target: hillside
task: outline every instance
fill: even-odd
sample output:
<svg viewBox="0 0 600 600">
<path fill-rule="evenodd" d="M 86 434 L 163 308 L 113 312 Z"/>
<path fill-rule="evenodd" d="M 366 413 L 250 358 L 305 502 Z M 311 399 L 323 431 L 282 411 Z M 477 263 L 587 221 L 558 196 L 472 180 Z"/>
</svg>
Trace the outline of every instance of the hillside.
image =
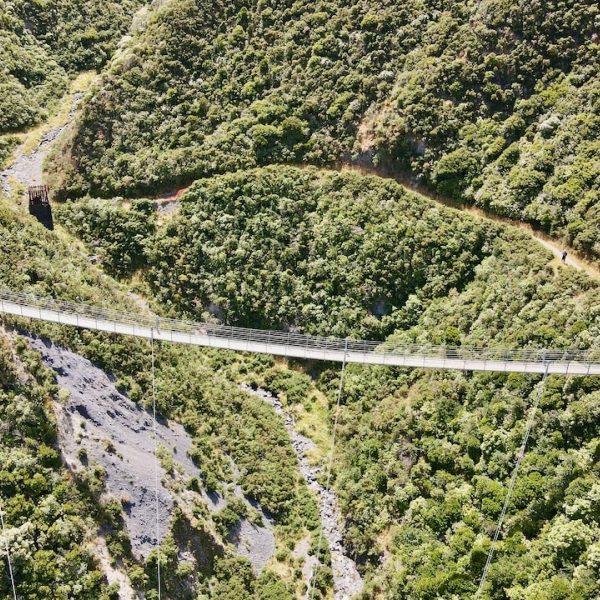
<svg viewBox="0 0 600 600">
<path fill-rule="evenodd" d="M 590 350 L 600 357 L 600 282 L 556 257 L 565 242 L 595 265 L 600 255 L 599 100 L 600 9 L 593 1 L 362 0 L 175 0 L 137 1 L 0 0 L 0 123 L 0 166 L 29 131 L 19 154 L 36 160 L 36 174 L 51 185 L 55 231 L 47 231 L 28 214 L 22 197 L 28 174 L 0 191 L 0 288 L 144 315 L 421 346 Z M 481 600 L 597 600 L 600 594 L 600 382 L 595 378 L 538 375 L 396 368 L 294 360 L 156 342 L 0 315 L 0 505 L 6 526 L 0 533 L 0 600 L 12 598 L 5 548 L 9 548 L 19 600 L 157 600 L 197 600 L 474 600 L 537 393 L 543 392 Z M 502 222 L 501 216 L 531 223 L 555 237 L 551 253 L 525 229 Z M 450 208 L 465 203 L 483 208 L 497 219 L 482 218 L 479 210 Z M 411 192 L 394 178 L 427 190 L 430 197 Z"/>
<path fill-rule="evenodd" d="M 556 264 L 551 255 L 515 229 L 487 224 L 408 193 L 393 182 L 350 174 L 326 174 L 317 170 L 271 167 L 197 182 L 182 199 L 180 210 L 167 218 L 155 215 L 147 201 L 130 205 L 86 201 L 62 206 L 57 217 L 82 237 L 122 278 L 138 269 L 128 259 L 142 254 L 148 268 L 138 271 L 170 314 L 204 316 L 220 304 L 222 318 L 271 326 L 292 326 L 314 331 L 362 332 L 424 344 L 453 344 L 600 348 L 600 289 L 584 275 Z M 446 594 L 471 599 L 488 548 L 537 377 L 409 372 L 397 369 L 351 367 L 345 384 L 335 465 L 335 487 L 345 519 L 345 543 L 362 565 L 365 598 L 428 598 Z M 162 412 L 185 424 L 196 441 L 193 457 L 201 467 L 199 479 L 208 490 L 231 485 L 230 456 L 240 468 L 242 489 L 276 516 L 282 542 L 288 550 L 318 528 L 313 501 L 297 484 L 296 466 L 281 426 L 268 407 L 238 391 L 235 382 L 246 382 L 281 395 L 287 406 L 318 438 L 332 421 L 318 398 L 326 397 L 331 408 L 339 381 L 337 369 L 309 367 L 313 378 L 283 369 L 270 360 L 162 346 L 157 356 L 158 400 Z M 598 483 L 598 389 L 593 380 L 551 378 L 542 400 L 542 412 L 508 516 L 508 527 L 492 571 L 486 598 L 501 599 L 508 593 L 517 598 L 594 598 L 599 591 L 594 576 L 600 525 L 594 506 Z M 65 233 L 50 234 L 5 205 L 0 231 L 7 258 L 0 273 L 4 286 L 139 311 L 123 287 L 100 272 Z M 173 565 L 166 590 L 197 589 L 212 597 L 263 598 L 263 585 L 281 599 L 301 577 L 294 555 L 282 548 L 275 571 L 256 579 L 239 558 L 216 563 L 214 573 L 192 578 L 167 541 L 163 547 L 166 570 Z M 90 358 L 118 377 L 118 385 L 135 401 L 148 404 L 148 350 L 142 342 L 28 323 L 27 328 Z M 114 507 L 111 518 L 117 539 L 109 543 L 110 553 L 120 558 L 136 587 L 154 588 L 152 553 L 144 573 L 123 547 L 124 528 Z M 219 532 L 241 518 L 236 505 L 220 519 L 198 512 L 193 530 L 208 532 L 220 544 Z M 325 571 L 318 587 L 325 593 L 331 583 Z M 297 293 L 304 298 L 302 307 L 292 303 Z"/>
<path fill-rule="evenodd" d="M 285 327 L 313 332 L 388 337 L 407 343 L 484 346 L 600 348 L 600 288 L 584 275 L 556 266 L 547 253 L 514 229 L 486 224 L 408 193 L 393 182 L 350 174 L 324 174 L 314 169 L 271 167 L 198 181 L 182 198 L 179 212 L 146 236 L 147 275 L 157 299 L 177 314 L 273 328 Z M 335 471 L 350 551 L 359 555 L 368 578 L 363 598 L 472 598 L 501 506 L 514 453 L 518 448 L 537 377 L 495 375 L 455 375 L 352 366 L 345 387 Z M 598 490 L 598 389 L 594 381 L 552 379 L 542 400 L 542 411 L 509 514 L 507 533 L 490 576 L 488 598 L 545 598 L 591 598 L 599 592 L 593 574 L 600 532 L 597 514 L 585 512 Z M 120 232 L 93 228 L 108 211 L 136 230 L 138 208 L 122 209 L 111 203 L 67 204 L 61 213 L 69 227 L 84 233 L 90 243 L 110 246 L 112 254 L 127 255 L 127 245 L 118 253 Z M 338 376 L 326 367 L 314 383 L 333 400 Z"/>
<path fill-rule="evenodd" d="M 63 594 L 75 584 L 79 586 L 79 598 L 108 600 L 107 587 L 90 551 L 82 543 L 93 531 L 90 502 L 65 475 L 58 452 L 53 448 L 56 435 L 51 412 L 45 404 L 50 382 L 46 380 L 37 381 L 33 374 L 40 369 L 39 359 L 27 354 L 23 345 L 19 351 L 3 329 L 0 333 L 0 413 L 2 417 L 2 439 L 0 445 L 2 464 L 0 487 L 3 499 L 2 509 L 6 521 L 20 525 L 11 533 L 10 543 L 18 542 L 22 549 L 14 553 L 22 581 L 18 591 L 28 598 L 47 598 L 51 589 Z M 3 568 L 0 589 L 3 598 L 9 598 L 10 582 Z M 43 537 L 45 541 L 35 548 L 36 541 Z"/>
<path fill-rule="evenodd" d="M 178 0 L 165 4 L 125 53 L 105 74 L 87 104 L 69 148 L 69 173 L 60 195 L 140 195 L 187 183 L 201 176 L 276 162 L 305 162 L 321 164 L 358 160 L 409 170 L 442 193 L 477 204 L 499 214 L 527 221 L 567 241 L 589 256 L 599 256 L 598 171 L 598 67 L 599 16 L 597 2 L 568 0 L 528 4 L 492 0 L 454 2 L 442 9 L 437 2 L 379 2 L 377 8 L 364 0 L 279 3 L 258 2 L 208 3 L 203 0 Z"/>
<path fill-rule="evenodd" d="M 302 573 L 283 584 L 275 572 L 294 568 L 294 561 L 306 560 L 302 553 L 292 556 L 289 549 L 317 534 L 319 525 L 315 503 L 300 475 L 283 423 L 263 401 L 241 391 L 237 384 L 251 371 L 254 381 L 278 379 L 283 386 L 295 376 L 277 367 L 271 358 L 237 357 L 228 353 L 204 352 L 166 345 L 156 348 L 157 403 L 161 414 L 184 424 L 194 443 L 190 454 L 198 468 L 196 476 L 181 481 L 170 471 L 169 462 L 180 460 L 168 453 L 162 458 L 167 486 L 173 486 L 175 507 L 163 524 L 167 529 L 162 555 L 165 593 L 181 598 L 194 598 L 202 591 L 215 600 L 237 592 L 237 598 L 264 598 L 270 588 L 278 598 L 289 598 L 294 585 L 301 585 Z M 22 455 L 13 453 L 10 461 L 4 461 L 0 490 L 5 501 L 6 521 L 12 525 L 23 524 L 23 531 L 12 530 L 22 541 L 22 548 L 12 556 L 20 593 L 29 598 L 46 598 L 45 586 L 59 583 L 71 590 L 83 574 L 90 580 L 71 597 L 97 599 L 107 592 L 98 563 L 97 546 L 91 540 L 97 528 L 106 531 L 109 551 L 138 590 L 146 590 L 149 599 L 155 586 L 155 550 L 144 561 L 132 554 L 120 499 L 104 493 L 106 469 L 79 459 L 77 470 L 67 470 L 54 449 L 58 431 L 51 403 L 65 403 L 64 389 L 54 384 L 56 375 L 46 369 L 24 340 L 3 329 L 3 422 L 9 433 L 2 441 L 3 452 L 24 444 Z M 2 202 L 0 206 L 0 238 L 6 259 L 0 264 L 0 286 L 133 311 L 142 310 L 125 289 L 89 264 L 89 259 L 72 239 L 46 231 Z M 119 391 L 141 406 L 150 406 L 150 349 L 144 342 L 41 324 L 2 319 L 5 327 L 22 327 L 99 364 L 111 377 Z M 260 523 L 262 512 L 274 520 L 278 559 L 259 577 L 238 554 L 232 541 L 227 538 L 229 529 L 245 519 Z M 61 512 L 65 540 L 53 546 L 52 513 L 35 516 L 48 502 L 54 505 L 69 494 L 74 498 Z M 218 512 L 211 515 L 201 497 L 207 491 L 222 497 Z M 211 545 L 226 548 L 223 554 L 198 570 L 196 561 L 205 560 Z M 4 570 L 0 579 L 0 596 L 8 594 L 10 584 Z M 89 550 L 78 556 L 75 546 L 83 539 L 89 540 Z M 81 571 L 68 571 L 67 562 L 78 561 Z M 190 554 L 181 548 L 183 543 L 201 547 Z M 32 451 L 45 441 L 48 451 Z M 31 547 L 31 535 L 37 538 L 37 548 Z M 57 373 L 64 379 L 66 372 L 62 367 Z M 61 561 L 67 561 L 59 577 Z"/>
<path fill-rule="evenodd" d="M 89 0 L 78 0 L 74 2 L 65 0 L 1 0 L 0 5 L 0 111 L 0 166 L 18 141 L 14 137 L 6 134 L 18 132 L 48 117 L 53 106 L 67 89 L 70 77 L 80 71 L 101 68 L 114 52 L 121 37 L 128 30 L 133 13 L 145 4 L 143 0 L 110 1 L 99 3 Z"/>
<path fill-rule="evenodd" d="M 285 323 L 314 331 L 386 336 L 386 328 L 397 332 L 394 339 L 422 344 L 600 347 L 600 288 L 585 277 L 553 266 L 548 256 L 515 230 L 486 226 L 411 195 L 395 184 L 352 175 L 322 175 L 313 170 L 283 169 L 279 167 L 199 181 L 182 199 L 180 212 L 160 232 L 149 254 L 151 278 L 159 298 L 184 310 L 202 303 L 202 290 L 210 290 L 207 300 L 242 320 L 277 326 Z M 362 560 L 367 577 L 363 598 L 472 598 L 501 505 L 514 454 L 518 447 L 537 378 L 497 375 L 454 375 L 352 367 L 345 385 L 335 474 L 346 522 L 346 542 Z M 600 528 L 593 505 L 598 489 L 598 387 L 593 381 L 552 379 L 542 400 L 542 415 L 511 505 L 505 538 L 492 571 L 486 598 L 592 597 L 599 592 L 594 574 Z M 333 399 L 338 378 L 327 368 L 315 383 Z"/>
<path fill-rule="evenodd" d="M 407 323 L 406 306 L 410 299 L 422 304 L 462 286 L 473 277 L 478 262 L 492 251 L 491 240 L 500 230 L 408 194 L 396 183 L 348 174 L 321 174 L 315 169 L 271 167 L 198 181 L 182 198 L 180 210 L 161 228 L 148 212 L 152 206 L 140 200 L 126 211 L 103 201 L 68 203 L 59 210 L 59 219 L 89 243 L 100 249 L 110 269 L 115 255 L 123 262 L 134 256 L 148 267 L 145 272 L 158 301 L 196 319 L 214 316 L 233 324 L 306 331 L 313 333 L 381 338 Z M 144 245 L 134 245 L 135 239 L 144 239 Z M 114 266 L 116 272 L 122 271 L 121 265 Z"/>
</svg>

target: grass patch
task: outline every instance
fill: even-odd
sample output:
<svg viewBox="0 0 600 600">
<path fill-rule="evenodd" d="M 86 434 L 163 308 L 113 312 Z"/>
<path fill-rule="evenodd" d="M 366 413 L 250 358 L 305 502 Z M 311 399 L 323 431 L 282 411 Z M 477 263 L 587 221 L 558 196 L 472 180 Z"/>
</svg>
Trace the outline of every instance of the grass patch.
<svg viewBox="0 0 600 600">
<path fill-rule="evenodd" d="M 95 71 L 87 71 L 79 74 L 71 83 L 68 91 L 59 101 L 56 109 L 46 121 L 26 132 L 17 135 L 21 140 L 21 146 L 17 151 L 22 155 L 29 155 L 38 147 L 43 137 L 50 131 L 64 125 L 68 122 L 70 112 L 72 108 L 75 95 L 81 93 L 87 92 L 96 77 Z"/>
</svg>

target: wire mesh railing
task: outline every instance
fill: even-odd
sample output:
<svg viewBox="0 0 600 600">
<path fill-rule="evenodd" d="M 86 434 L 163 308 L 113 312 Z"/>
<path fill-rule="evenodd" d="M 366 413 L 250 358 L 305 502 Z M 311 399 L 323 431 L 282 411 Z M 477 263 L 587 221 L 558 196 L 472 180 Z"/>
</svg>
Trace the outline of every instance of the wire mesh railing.
<svg viewBox="0 0 600 600">
<path fill-rule="evenodd" d="M 401 344 L 390 341 L 379 341 L 317 336 L 291 332 L 255 329 L 178 319 L 160 317 L 150 314 L 124 312 L 108 308 L 38 296 L 27 293 L 0 290 L 0 311 L 9 312 L 10 305 L 55 312 L 62 315 L 88 318 L 120 325 L 174 332 L 194 336 L 204 336 L 235 341 L 276 346 L 298 347 L 319 351 L 369 354 L 466 360 L 537 363 L 556 362 L 568 362 L 588 364 L 600 362 L 600 348 L 584 349 L 573 348 L 551 349 L 530 347 L 517 348 L 459 346 L 420 344 Z"/>
</svg>

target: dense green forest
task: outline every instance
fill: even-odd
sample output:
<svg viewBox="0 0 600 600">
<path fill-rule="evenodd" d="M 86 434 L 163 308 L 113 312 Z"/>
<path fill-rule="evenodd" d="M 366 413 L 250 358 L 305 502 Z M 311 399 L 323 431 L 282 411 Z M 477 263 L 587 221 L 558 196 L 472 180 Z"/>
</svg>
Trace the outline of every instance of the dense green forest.
<svg viewBox="0 0 600 600">
<path fill-rule="evenodd" d="M 25 525 L 23 547 L 13 557 L 20 594 L 30 599 L 48 599 L 44 586 L 65 585 L 58 598 L 100 598 L 103 587 L 95 558 L 77 550 L 77 542 L 95 526 L 110 525 L 114 532 L 109 544 L 113 558 L 124 560 L 132 581 L 152 599 L 155 588 L 155 554 L 151 554 L 146 565 L 139 565 L 132 557 L 119 515 L 122 507 L 99 502 L 103 482 L 91 464 L 88 476 L 79 476 L 79 488 L 63 470 L 57 452 L 52 449 L 56 433 L 48 412 L 50 399 L 59 393 L 52 376 L 23 342 L 18 343 L 31 376 L 13 383 L 8 342 L 3 345 L 2 400 L 3 426 L 10 435 L 2 439 L 2 452 L 26 442 L 20 454 L 13 452 L 0 471 L 0 493 L 7 500 L 6 517 L 9 526 Z M 222 493 L 233 479 L 232 459 L 242 473 L 239 482 L 245 494 L 274 516 L 277 524 L 277 537 L 284 549 L 278 556 L 282 565 L 294 561 L 289 549 L 308 532 L 316 537 L 319 525 L 315 502 L 296 469 L 296 461 L 281 422 L 263 402 L 241 392 L 235 383 L 248 380 L 249 372 L 253 383 L 277 380 L 280 391 L 294 385 L 294 374 L 278 373 L 272 357 L 240 357 L 226 353 L 164 345 L 157 348 L 157 401 L 161 414 L 179 420 L 194 437 L 193 458 L 199 468 L 201 486 Z M 0 202 L 0 239 L 6 260 L 0 262 L 0 286 L 134 312 L 141 309 L 122 287 L 91 265 L 85 253 L 70 239 L 63 239 L 12 210 L 5 202 Z M 182 581 L 187 581 L 204 599 L 231 598 L 271 600 L 293 598 L 294 581 L 284 582 L 269 569 L 257 578 L 246 561 L 230 550 L 214 566 L 212 572 L 189 572 L 179 561 L 172 539 L 165 542 L 162 555 L 165 593 L 181 596 Z M 118 387 L 136 401 L 148 405 L 150 384 L 150 357 L 148 345 L 142 341 L 24 321 L 4 320 L 11 326 L 21 326 L 85 356 L 117 377 Z M 63 502 L 65 539 L 56 549 L 49 537 L 37 537 L 35 549 L 26 542 L 35 532 L 30 527 L 49 528 L 56 516 L 42 507 Z M 223 544 L 217 522 L 202 510 L 188 527 L 199 536 L 210 534 L 217 544 Z M 8 594 L 9 579 L 3 575 L 0 581 L 0 597 Z M 223 515 L 232 526 L 240 517 L 238 513 Z M 41 382 L 33 386 L 29 382 L 34 375 Z M 39 443 L 45 443 L 49 448 L 40 452 Z M 81 587 L 75 585 L 84 574 Z"/>
<path fill-rule="evenodd" d="M 348 174 L 321 175 L 315 170 L 273 167 L 200 181 L 184 196 L 180 213 L 166 225 L 149 252 L 149 278 L 161 302 L 175 305 L 186 311 L 196 306 L 198 317 L 209 307 L 224 321 L 273 328 L 283 328 L 342 336 L 352 333 L 357 338 L 380 339 L 411 321 L 410 306 L 423 304 L 465 284 L 483 257 L 492 251 L 490 241 L 498 230 L 416 198 L 394 182 Z"/>
<path fill-rule="evenodd" d="M 71 163 L 56 167 L 71 169 L 61 195 L 149 193 L 211 174 L 275 162 L 304 162 L 327 164 L 358 159 L 397 169 L 408 169 L 446 195 L 475 203 L 503 215 L 525 220 L 566 239 L 581 252 L 599 256 L 598 135 L 599 8 L 593 0 L 561 0 L 527 3 L 498 0 L 442 2 L 438 0 L 372 3 L 361 0 L 274 2 L 179 0 L 165 4 L 124 55 L 106 71 L 95 94 L 87 102 L 78 130 L 69 144 Z"/>
<path fill-rule="evenodd" d="M 118 41 L 127 30 L 134 12 L 145 4 L 143 0 L 96 2 L 89 0 L 0 0 L 0 121 L 0 134 L 21 130 L 47 117 L 54 102 L 66 91 L 69 77 L 82 70 L 97 69 L 103 66 L 116 49 Z M 4 147 L 9 145 L 9 140 L 0 136 L 0 165 L 3 160 Z"/>
<path fill-rule="evenodd" d="M 343 440 L 337 467 L 338 485 L 348 522 L 348 539 L 367 562 L 376 566 L 382 553 L 389 557 L 383 573 L 373 566 L 372 587 L 365 590 L 365 598 L 379 590 L 383 598 L 473 598 L 505 495 L 511 470 L 522 439 L 527 415 L 539 378 L 522 375 L 423 373 L 352 367 L 347 378 L 340 430 Z M 600 388 L 595 380 L 550 378 L 542 397 L 533 436 L 516 487 L 484 597 L 534 600 L 593 598 L 598 595 L 600 520 L 597 512 L 600 468 L 599 428 Z M 600 288 L 574 273 L 556 275 L 543 256 L 514 240 L 498 242 L 494 255 L 483 260 L 474 279 L 461 292 L 435 300 L 423 313 L 415 326 L 393 337 L 400 342 L 443 343 L 451 331 L 455 343 L 476 345 L 600 347 Z"/>
<path fill-rule="evenodd" d="M 233 324 L 300 330 L 315 333 L 380 338 L 411 322 L 417 307 L 470 281 L 480 260 L 493 251 L 491 241 L 501 230 L 411 195 L 395 182 L 349 174 L 321 174 L 315 169 L 270 167 L 198 181 L 182 199 L 181 210 L 151 237 L 157 217 L 144 217 L 148 204 L 141 200 L 128 208 L 101 201 L 67 203 L 59 208 L 59 219 L 103 256 L 106 267 L 117 274 L 124 268 L 114 260 L 129 263 L 140 255 L 148 267 L 144 274 L 162 306 L 175 306 L 179 313 L 198 318 L 214 316 Z"/>
<path fill-rule="evenodd" d="M 350 162 L 417 181 L 453 201 L 470 203 L 543 229 L 594 260 L 600 258 L 600 8 L 593 0 L 380 0 L 156 0 L 142 14 L 143 0 L 0 0 L 0 165 L 19 141 L 15 134 L 46 119 L 76 73 L 92 68 L 101 72 L 45 168 L 53 186 L 56 232 L 47 231 L 25 213 L 16 196 L 0 199 L 0 287 L 119 310 L 255 327 L 431 346 L 600 349 L 600 282 L 563 264 L 523 231 L 443 206 L 386 179 L 333 169 Z M 174 509 L 160 557 L 164 600 L 306 600 L 306 558 L 318 556 L 313 600 L 334 598 L 331 548 L 317 546 L 322 530 L 317 494 L 310 492 L 283 420 L 263 399 L 240 388 L 241 383 L 277 394 L 292 426 L 317 442 L 310 459 L 322 466 L 337 422 L 332 483 L 343 517 L 344 546 L 365 580 L 356 600 L 473 600 L 491 543 L 541 376 L 349 366 L 341 387 L 340 366 L 156 343 L 156 396 L 159 415 L 184 425 L 199 476 L 176 481 L 169 452 L 160 450 L 166 480 L 174 491 Z M 76 472 L 66 466 L 58 446 L 57 408 L 66 394 L 23 336 L 26 331 L 86 357 L 113 377 L 116 388 L 142 407 L 152 407 L 151 350 L 147 341 L 2 316 L 0 324 L 0 496 L 20 599 L 117 600 L 95 548 L 95 537 L 104 535 L 110 558 L 145 599 L 157 598 L 157 551 L 144 560 L 134 557 L 124 520 L 126 505 L 106 496 L 103 470 L 93 463 Z M 600 383 L 597 378 L 551 377 L 546 382 L 530 440 L 481 600 L 595 600 L 600 597 Z M 262 510 L 273 519 L 276 551 L 260 575 L 234 547 L 229 533 L 244 520 L 260 525 Z M 11 598 L 4 544 L 0 543 L 0 599 Z M 219 493 L 228 505 L 212 514 L 201 493 Z M 154 201 L 157 195 L 190 185 L 177 200 Z M 342 391 L 339 419 L 334 414 L 338 389 Z"/>
<path fill-rule="evenodd" d="M 51 50 L 40 43 L 26 30 L 23 21 L 16 16 L 13 6 L 2 2 L 0 6 L 0 63 L 3 67 L 0 73 L 0 134 L 12 131 L 17 131 L 34 123 L 48 114 L 46 105 L 66 90 L 68 80 L 65 71 L 52 55 Z"/>
<path fill-rule="evenodd" d="M 198 181 L 182 199 L 180 212 L 157 228 L 144 250 L 149 269 L 144 271 L 160 303 L 177 314 L 271 327 L 289 327 L 314 332 L 372 336 L 406 343 L 487 346 L 600 348 L 600 287 L 583 275 L 554 266 L 548 254 L 516 230 L 471 219 L 409 193 L 393 182 L 350 174 L 323 174 L 315 169 L 270 167 Z M 410 599 L 472 598 L 495 527 L 538 377 L 516 375 L 461 375 L 352 367 L 346 381 L 336 462 L 336 485 L 346 519 L 346 539 L 352 552 L 362 558 L 368 582 L 362 597 Z M 598 432 L 600 389 L 592 380 L 551 378 L 543 395 L 535 434 L 509 510 L 506 533 L 490 575 L 486 598 L 535 600 L 594 598 L 600 591 L 597 580 L 600 518 L 595 507 L 600 483 Z M 112 235 L 103 226 L 90 236 L 115 249 L 128 221 L 135 232 L 139 208 L 123 209 L 107 202 L 66 204 L 67 224 L 89 238 L 92 224 L 107 222 L 106 212 L 116 214 L 122 224 Z M 326 367 L 314 383 L 333 400 L 339 375 Z M 129 246 L 124 245 L 120 254 L 127 257 Z"/>
<path fill-rule="evenodd" d="M 88 200 L 81 202 L 58 205 L 55 213 L 59 221 L 76 234 L 98 257 L 106 271 L 117 277 L 131 276 L 146 264 L 147 247 L 156 230 L 156 217 L 154 204 L 146 200 L 134 201 L 128 208 L 118 203 L 110 203 L 100 200 Z"/>
</svg>

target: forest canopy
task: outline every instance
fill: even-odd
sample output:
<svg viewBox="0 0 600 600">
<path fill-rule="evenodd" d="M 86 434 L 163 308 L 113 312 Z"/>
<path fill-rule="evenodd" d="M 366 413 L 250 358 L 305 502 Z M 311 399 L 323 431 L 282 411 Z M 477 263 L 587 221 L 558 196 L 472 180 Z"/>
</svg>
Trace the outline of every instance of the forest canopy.
<svg viewBox="0 0 600 600">
<path fill-rule="evenodd" d="M 388 179 L 348 172 L 347 164 L 417 182 L 450 201 L 467 202 L 544 229 L 593 259 L 600 258 L 600 50 L 600 9 L 594 0 L 379 0 L 158 0 L 140 14 L 141 1 L 0 0 L 0 163 L 13 152 L 20 132 L 44 119 L 79 70 L 103 69 L 49 165 L 56 182 L 55 232 L 47 231 L 12 200 L 0 199 L 0 287 L 129 312 L 402 344 L 510 348 L 557 348 L 600 351 L 600 283 L 563 264 L 524 231 L 443 206 Z M 60 458 L 54 409 L 66 393 L 20 335 L 26 330 L 85 357 L 106 372 L 128 400 L 148 409 L 155 395 L 160 416 L 184 425 L 198 477 L 169 481 L 179 492 L 160 557 L 165 597 L 186 600 L 291 600 L 305 595 L 310 558 L 320 558 L 314 600 L 332 596 L 332 552 L 317 545 L 325 525 L 311 477 L 325 486 L 324 461 L 334 427 L 337 435 L 330 492 L 339 502 L 344 552 L 357 563 L 365 585 L 355 600 L 473 600 L 492 541 L 537 392 L 540 405 L 481 600 L 597 600 L 600 596 L 600 383 L 591 377 L 548 377 L 542 391 L 540 375 L 434 371 L 349 365 L 341 378 L 339 364 L 286 362 L 272 357 L 162 344 L 52 324 L 2 317 L 0 331 L 0 488 L 20 595 L 34 599 L 114 600 L 117 594 L 88 540 L 104 532 L 110 558 L 148 600 L 156 597 L 157 551 L 144 560 L 133 558 L 123 517 L 127 502 L 104 498 L 103 473 L 92 465 L 74 473 Z M 263 517 L 272 523 L 277 550 L 259 575 L 230 537 L 244 520 L 257 527 Z M 298 462 L 298 442 L 290 439 L 289 428 L 315 442 L 308 452 L 321 471 L 307 477 Z M 228 505 L 211 514 L 203 494 L 218 494 Z M 203 569 L 187 558 L 208 548 L 211 556 Z M 264 401 L 263 389 L 277 396 L 283 413 Z M 161 449 L 161 466 L 173 471 L 172 455 Z M 10 596 L 9 580 L 1 571 L 0 596 Z"/>
<path fill-rule="evenodd" d="M 145 340 L 3 317 L 0 326 L 0 412 L 3 434 L 0 438 L 0 489 L 19 597 L 46 600 L 55 589 L 57 599 L 117 600 L 117 591 L 106 583 L 105 572 L 92 550 L 99 531 L 105 532 L 111 558 L 119 563 L 135 587 L 151 599 L 156 590 L 156 553 L 151 553 L 145 562 L 133 558 L 122 514 L 127 507 L 104 494 L 103 475 L 93 464 L 76 472 L 66 467 L 58 450 L 56 418 L 52 406 L 62 395 L 53 374 L 17 333 L 26 331 L 84 356 L 113 376 L 119 390 L 142 407 L 149 407 L 151 386 L 150 347 Z M 252 357 L 172 345 L 156 346 L 156 395 L 159 414 L 182 423 L 193 439 L 192 457 L 198 467 L 198 478 L 190 480 L 186 495 L 202 490 L 217 492 L 230 501 L 232 483 L 257 506 L 262 507 L 278 527 L 277 540 L 292 547 L 301 537 L 316 538 L 320 526 L 315 501 L 297 472 L 296 460 L 281 419 L 261 400 L 242 391 L 237 384 L 249 371 L 255 381 L 274 373 L 273 357 Z M 180 505 L 175 505 L 162 551 L 163 591 L 168 598 L 219 600 L 232 594 L 244 600 L 265 600 L 269 588 L 280 594 L 277 599 L 290 600 L 295 578 L 285 582 L 272 570 L 266 569 L 261 576 L 253 571 L 248 560 L 239 556 L 227 536 L 240 520 L 239 498 L 227 515 L 211 515 L 198 494 L 198 508 L 191 522 Z M 47 230 L 34 220 L 15 212 L 5 201 L 0 200 L 0 241 L 6 260 L 0 261 L 0 289 L 13 289 L 130 312 L 143 310 L 124 287 L 93 266 L 74 239 Z M 211 566 L 190 569 L 189 555 L 180 553 L 173 539 L 178 527 L 184 527 L 200 552 L 207 552 L 207 544 L 221 549 Z M 0 575 L 0 598 L 9 597 L 11 584 L 3 565 Z M 283 552 L 279 568 L 294 557 Z M 284 371 L 278 379 L 284 387 L 287 378 Z M 0 559 L 4 562 L 5 544 L 1 544 Z"/>
<path fill-rule="evenodd" d="M 62 164 L 70 172 L 59 195 L 140 195 L 188 183 L 201 176 L 278 162 L 331 165 L 339 161 L 354 161 L 407 170 L 445 195 L 470 201 L 502 215 L 530 222 L 566 240 L 583 253 L 599 257 L 599 211 L 598 132 L 599 8 L 594 0 L 561 0 L 525 2 L 494 0 L 441 3 L 437 0 L 374 3 L 363 0 L 272 2 L 177 0 L 167 3 L 104 74 L 98 92 L 87 102 L 77 132 L 68 145 L 73 164 Z"/>
<path fill-rule="evenodd" d="M 19 131 L 38 122 L 48 116 L 50 108 L 67 89 L 69 78 L 76 73 L 85 70 L 98 69 L 104 65 L 116 49 L 118 40 L 128 28 L 134 12 L 144 4 L 144 0 L 134 0 L 98 2 L 91 0 L 0 0 L 0 108 L 0 135 L 12 131 Z M 2 160 L 2 137 L 0 137 L 0 165 Z"/>
<path fill-rule="evenodd" d="M 339 174 L 278 166 L 198 180 L 182 199 L 180 211 L 158 227 L 147 247 L 148 280 L 161 304 L 174 314 L 270 327 L 297 327 L 311 332 L 377 336 L 400 343 L 514 347 L 572 347 L 600 351 L 600 286 L 583 274 L 556 265 L 549 254 L 517 229 L 482 222 L 410 194 L 394 182 L 347 173 Z M 443 597 L 472 600 L 490 546 L 533 399 L 539 388 L 539 376 L 405 371 L 401 369 L 350 366 L 345 378 L 335 463 L 335 486 L 345 518 L 345 540 L 350 554 L 357 556 L 367 580 L 361 598 L 419 600 Z M 594 379 L 551 377 L 543 394 L 534 430 L 483 597 L 490 600 L 596 599 L 600 521 L 595 506 L 599 488 L 599 388 Z M 340 371 L 326 366 L 314 370 L 314 384 L 334 405 Z M 310 382 L 293 395 L 295 403 L 310 393 Z M 262 384 L 279 393 L 278 381 L 268 376 Z M 96 220 L 89 216 L 77 226 L 85 231 Z M 77 204 L 65 206 L 77 215 Z"/>
<path fill-rule="evenodd" d="M 202 316 L 206 311 L 229 323 L 339 335 L 382 338 L 411 320 L 411 309 L 465 285 L 473 276 L 478 263 L 493 251 L 491 240 L 500 230 L 410 194 L 394 182 L 350 174 L 326 174 L 314 169 L 270 167 L 198 181 L 183 197 L 180 212 L 161 229 L 149 252 L 149 280 L 159 300 L 191 315 Z"/>
</svg>

